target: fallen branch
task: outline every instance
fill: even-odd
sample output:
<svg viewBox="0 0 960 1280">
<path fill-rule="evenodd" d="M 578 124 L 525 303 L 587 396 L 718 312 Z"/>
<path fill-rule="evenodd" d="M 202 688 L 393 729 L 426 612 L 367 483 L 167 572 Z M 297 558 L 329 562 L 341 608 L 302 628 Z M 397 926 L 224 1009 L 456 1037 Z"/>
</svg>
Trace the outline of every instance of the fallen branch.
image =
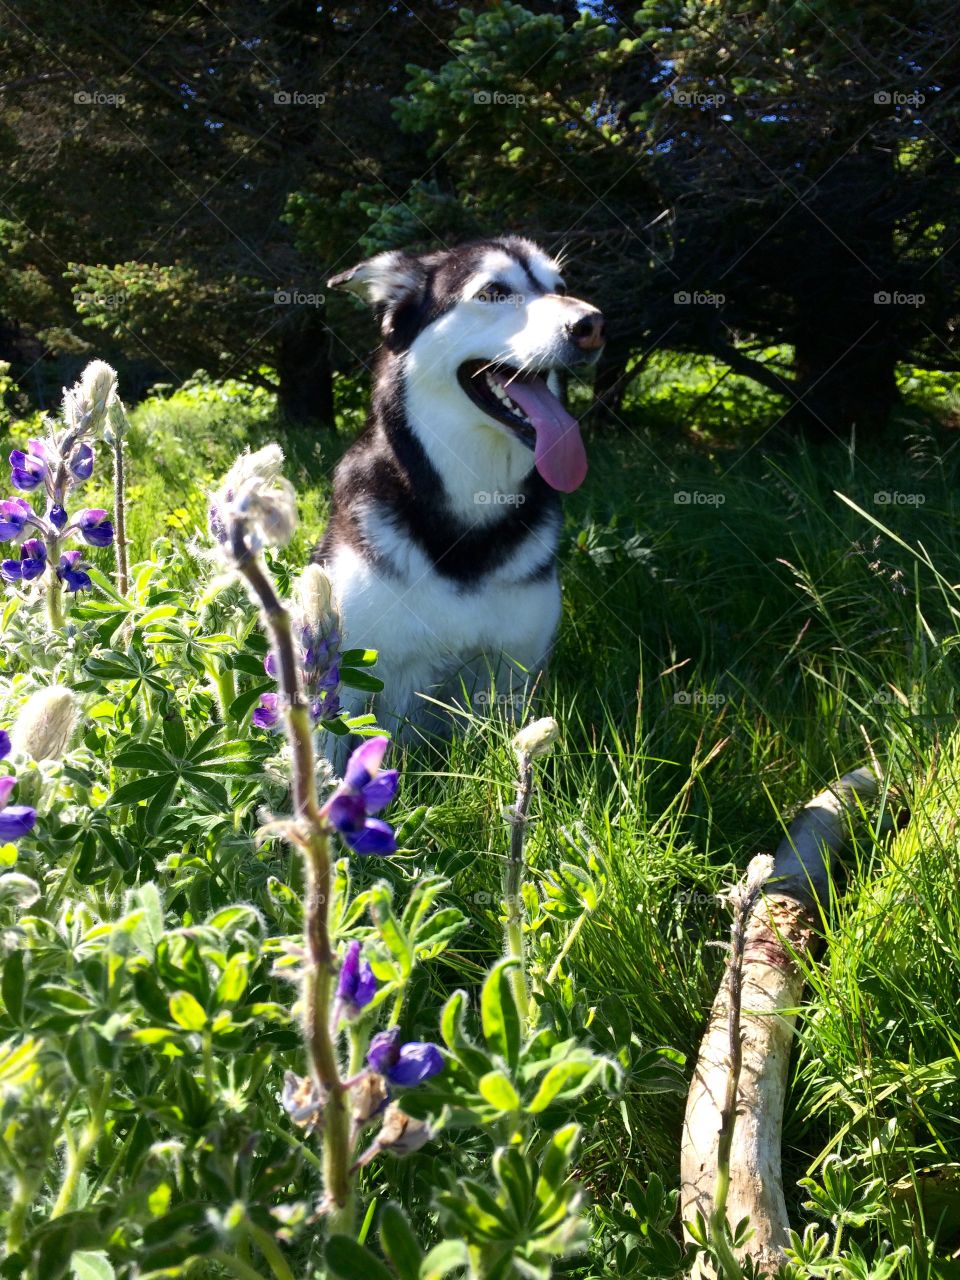
<svg viewBox="0 0 960 1280">
<path fill-rule="evenodd" d="M 684 1223 L 693 1222 L 699 1212 L 707 1224 L 716 1224 L 718 1204 L 732 1228 L 748 1216 L 753 1233 L 738 1254 L 751 1257 L 762 1269 L 774 1272 L 783 1264 L 790 1233 L 781 1172 L 781 1134 L 791 1046 L 803 980 L 793 957 L 807 954 L 814 939 L 819 903 L 827 899 L 831 857 L 847 843 L 847 817 L 878 793 L 875 773 L 865 768 L 849 773 L 802 808 L 777 850 L 766 894 L 753 894 L 742 917 L 738 915 L 730 964 L 714 1003 L 688 1096 L 681 1150 L 681 1210 Z"/>
</svg>

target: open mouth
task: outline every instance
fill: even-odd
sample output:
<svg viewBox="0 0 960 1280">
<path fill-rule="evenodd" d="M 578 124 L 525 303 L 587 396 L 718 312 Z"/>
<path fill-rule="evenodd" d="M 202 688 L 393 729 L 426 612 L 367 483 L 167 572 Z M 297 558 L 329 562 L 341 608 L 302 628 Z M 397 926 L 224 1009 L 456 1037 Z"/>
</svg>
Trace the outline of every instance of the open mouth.
<svg viewBox="0 0 960 1280">
<path fill-rule="evenodd" d="M 470 360 L 461 365 L 457 374 L 459 383 L 468 396 L 483 412 L 511 430 L 523 444 L 532 450 L 535 448 L 536 434 L 533 422 L 521 406 L 509 393 L 522 380 L 529 382 L 535 380 L 546 386 L 544 378 L 528 373 L 522 373 L 512 366 L 480 360 Z"/>
<path fill-rule="evenodd" d="M 561 492 L 570 492 L 581 485 L 587 470 L 587 462 L 578 424 L 550 389 L 544 377 L 534 372 L 521 371 L 510 365 L 480 360 L 469 360 L 460 365 L 456 374 L 461 387 L 472 402 L 486 415 L 505 427 L 527 447 L 534 451 L 536 468 L 546 482 Z"/>
</svg>

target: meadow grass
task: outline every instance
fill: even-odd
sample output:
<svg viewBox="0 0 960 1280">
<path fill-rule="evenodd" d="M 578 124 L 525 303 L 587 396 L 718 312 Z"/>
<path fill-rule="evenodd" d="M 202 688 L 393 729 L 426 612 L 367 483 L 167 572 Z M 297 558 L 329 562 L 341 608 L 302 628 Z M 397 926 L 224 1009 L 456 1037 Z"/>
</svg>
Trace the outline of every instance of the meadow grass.
<svg viewBox="0 0 960 1280">
<path fill-rule="evenodd" d="M 908 409 L 911 437 L 887 448 L 766 446 L 769 404 L 741 414 L 742 386 L 703 421 L 703 370 L 674 387 L 672 418 L 642 377 L 621 427 L 597 432 L 589 442 L 591 476 L 567 503 L 563 550 L 564 614 L 555 658 L 537 705 L 560 720 L 565 740 L 543 769 L 528 848 L 531 877 L 549 877 L 559 858 L 600 857 L 607 892 L 569 951 L 576 983 L 601 1020 L 629 1024 L 640 1048 L 670 1047 L 691 1063 L 722 971 L 728 917 L 717 896 L 757 851 L 773 849 L 795 808 L 840 774 L 863 763 L 878 764 L 913 816 L 892 838 L 880 822 L 853 849 L 825 917 L 823 951 L 809 968 L 808 1005 L 800 1022 L 784 1147 L 788 1201 L 798 1227 L 803 1217 L 796 1181 L 833 1153 L 883 1180 L 887 1216 L 872 1231 L 915 1243 L 905 1274 L 927 1275 L 926 1254 L 944 1255 L 960 1227 L 960 977 L 957 696 L 958 450 L 931 426 L 931 406 L 919 395 Z M 351 415 L 336 433 L 291 432 L 276 423 L 270 400 L 240 387 L 197 386 L 134 409 L 130 453 L 132 559 L 145 554 L 160 526 L 175 540 L 193 537 L 205 522 L 206 490 L 242 446 L 280 438 L 301 500 L 303 526 L 291 559 L 304 559 L 324 524 L 331 468 L 359 424 Z M 422 858 L 448 875 L 473 924 L 439 976 L 443 984 L 474 981 L 498 944 L 498 894 L 513 773 L 507 723 L 477 715 L 439 755 L 414 755 L 405 768 L 402 807 L 426 806 L 415 839 Z M 628 1084 L 622 1103 L 599 1105 L 582 1172 L 595 1197 L 613 1195 L 627 1173 L 676 1185 L 685 1075 L 666 1061 L 662 1089 Z M 752 426 L 731 448 L 718 446 L 726 414 Z M 438 992 L 426 984 L 416 998 L 437 1004 Z"/>
</svg>

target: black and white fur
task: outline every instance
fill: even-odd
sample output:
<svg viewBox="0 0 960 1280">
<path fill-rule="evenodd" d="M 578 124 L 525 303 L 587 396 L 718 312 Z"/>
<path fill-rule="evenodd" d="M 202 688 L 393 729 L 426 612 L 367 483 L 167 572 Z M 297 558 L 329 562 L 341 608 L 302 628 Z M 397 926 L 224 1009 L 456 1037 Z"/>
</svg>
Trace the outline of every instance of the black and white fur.
<svg viewBox="0 0 960 1280">
<path fill-rule="evenodd" d="M 561 523 L 559 495 L 536 471 L 529 433 L 490 399 L 491 385 L 470 380 L 484 365 L 542 373 L 556 395 L 564 368 L 596 360 L 603 344 L 602 316 L 591 304 L 566 296 L 558 263 L 529 241 L 511 236 L 417 256 L 396 251 L 380 254 L 328 282 L 363 295 L 374 307 L 382 330 L 368 427 L 336 467 L 330 523 L 315 556 L 331 575 L 347 647 L 363 645 L 380 651 L 376 672 L 385 684 L 376 704 L 378 722 L 395 732 L 403 720 L 425 722 L 430 699 L 456 700 L 462 687 L 490 689 L 490 668 L 499 668 L 500 688 L 515 691 L 536 676 L 549 654 L 561 610 L 555 552 Z M 346 689 L 345 710 L 358 715 L 367 697 Z"/>
</svg>

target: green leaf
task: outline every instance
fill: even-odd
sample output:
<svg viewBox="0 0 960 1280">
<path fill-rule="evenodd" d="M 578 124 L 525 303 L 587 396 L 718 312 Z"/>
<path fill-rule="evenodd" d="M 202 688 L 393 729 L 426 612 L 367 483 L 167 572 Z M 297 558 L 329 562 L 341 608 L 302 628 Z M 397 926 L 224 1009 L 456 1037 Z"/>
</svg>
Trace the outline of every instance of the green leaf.
<svg viewBox="0 0 960 1280">
<path fill-rule="evenodd" d="M 482 1097 L 501 1112 L 507 1113 L 519 1110 L 520 1106 L 520 1097 L 507 1075 L 500 1071 L 492 1071 L 483 1076 L 478 1083 L 478 1089 Z"/>
<path fill-rule="evenodd" d="M 384 1252 L 398 1274 L 401 1280 L 418 1280 L 423 1252 L 409 1224 L 407 1217 L 396 1204 L 389 1202 L 382 1209 L 380 1224 L 380 1241 Z"/>
<path fill-rule="evenodd" d="M 535 1096 L 529 1105 L 529 1110 L 534 1113 L 541 1112 L 559 1097 L 569 1099 L 578 1096 L 586 1089 L 604 1065 L 594 1059 L 584 1060 L 575 1060 L 558 1063 L 546 1073 Z"/>
<path fill-rule="evenodd" d="M 521 1036 L 521 1027 L 519 1015 L 510 979 L 511 971 L 519 966 L 515 959 L 507 958 L 495 965 L 484 983 L 481 996 L 481 1018 L 484 1035 L 490 1048 L 504 1059 L 510 1067 L 515 1068 L 519 1059 Z"/>
<path fill-rule="evenodd" d="M 378 658 L 378 650 L 353 648 L 345 651 L 340 656 L 340 667 L 365 667 L 374 665 Z"/>
<path fill-rule="evenodd" d="M 70 1263 L 72 1280 L 115 1280 L 115 1272 L 105 1252 L 99 1251 L 75 1251 L 72 1255 Z"/>
<path fill-rule="evenodd" d="M 176 1023 L 188 1031 L 201 1031 L 207 1023 L 207 1016 L 203 1008 L 191 993 L 184 991 L 180 991 L 171 996 L 169 1002 L 170 1015 Z"/>
<path fill-rule="evenodd" d="M 384 686 L 382 680 L 356 668 L 342 668 L 341 673 L 342 682 L 344 686 L 370 692 L 380 692 Z"/>
<path fill-rule="evenodd" d="M 142 800 L 149 799 L 169 786 L 170 776 L 167 772 L 135 780 L 123 785 L 116 790 L 107 803 L 112 806 L 134 803 Z"/>
<path fill-rule="evenodd" d="M 466 1243 L 460 1240 L 447 1240 L 431 1249 L 422 1262 L 419 1273 L 419 1280 L 443 1280 L 452 1270 L 469 1266 L 469 1252 Z"/>
<path fill-rule="evenodd" d="M 24 971 L 24 954 L 22 950 L 14 950 L 8 956 L 3 966 L 2 980 L 0 978 L 0 996 L 11 1021 L 18 1026 L 22 1024 L 23 1015 L 25 982 Z"/>
<path fill-rule="evenodd" d="M 327 1243 L 325 1250 L 325 1260 L 332 1273 L 342 1280 L 394 1280 L 389 1270 L 373 1253 L 350 1237 L 343 1235 L 332 1235 Z"/>
<path fill-rule="evenodd" d="M 230 958 L 217 984 L 216 993 L 218 1001 L 222 1004 L 235 1004 L 242 996 L 249 982 L 249 963 L 250 957 L 243 953 L 238 953 Z"/>
</svg>

